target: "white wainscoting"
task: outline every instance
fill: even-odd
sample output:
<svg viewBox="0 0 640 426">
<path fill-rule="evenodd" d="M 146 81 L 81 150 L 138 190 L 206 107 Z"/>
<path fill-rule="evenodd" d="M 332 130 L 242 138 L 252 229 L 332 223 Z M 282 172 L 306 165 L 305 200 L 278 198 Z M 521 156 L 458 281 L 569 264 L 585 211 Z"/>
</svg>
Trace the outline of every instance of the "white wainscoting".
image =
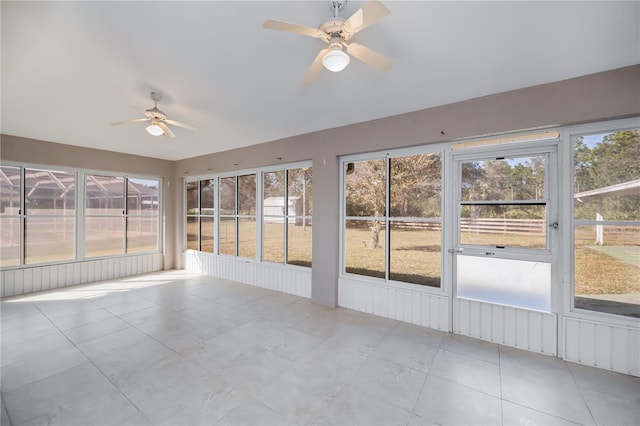
<svg viewBox="0 0 640 426">
<path fill-rule="evenodd" d="M 2 297 L 6 297 L 81 284 L 158 271 L 163 270 L 163 253 L 133 255 L 44 266 L 25 267 L 18 269 L 0 271 L 2 285 L 1 292 Z"/>
<path fill-rule="evenodd" d="M 307 298 L 311 298 L 311 268 L 300 268 L 265 262 L 259 262 L 215 255 L 191 250 L 186 250 L 185 255 L 185 268 L 186 272 L 200 273 L 277 291 Z"/>
<path fill-rule="evenodd" d="M 455 333 L 504 345 L 556 356 L 557 352 L 557 316 L 554 314 L 500 305 L 461 298 L 454 298 L 453 332 Z"/>
<path fill-rule="evenodd" d="M 414 290 L 381 284 L 372 283 L 340 276 L 339 281 L 338 306 L 419 325 L 447 332 L 450 330 L 449 323 L 449 305 L 447 296 L 428 293 L 418 289 Z"/>
<path fill-rule="evenodd" d="M 564 317 L 565 350 L 565 360 L 636 376 L 640 376 L 640 329 L 622 325 L 570 317 Z"/>
</svg>

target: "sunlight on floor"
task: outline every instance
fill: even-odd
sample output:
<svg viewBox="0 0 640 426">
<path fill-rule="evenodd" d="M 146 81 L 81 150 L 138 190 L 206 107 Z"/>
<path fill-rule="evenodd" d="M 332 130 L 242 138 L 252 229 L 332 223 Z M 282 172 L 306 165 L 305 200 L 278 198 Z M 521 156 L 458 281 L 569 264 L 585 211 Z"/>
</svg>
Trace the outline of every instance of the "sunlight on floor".
<svg viewBox="0 0 640 426">
<path fill-rule="evenodd" d="M 91 284 L 60 288 L 53 290 L 35 293 L 22 296 L 17 296 L 3 299 L 3 303 L 25 303 L 49 301 L 74 300 L 83 299 L 92 299 L 115 293 L 124 292 L 143 288 L 169 284 L 173 282 L 177 278 L 189 278 L 201 275 L 179 271 L 168 271 L 166 272 L 149 274 L 105 281 Z"/>
</svg>

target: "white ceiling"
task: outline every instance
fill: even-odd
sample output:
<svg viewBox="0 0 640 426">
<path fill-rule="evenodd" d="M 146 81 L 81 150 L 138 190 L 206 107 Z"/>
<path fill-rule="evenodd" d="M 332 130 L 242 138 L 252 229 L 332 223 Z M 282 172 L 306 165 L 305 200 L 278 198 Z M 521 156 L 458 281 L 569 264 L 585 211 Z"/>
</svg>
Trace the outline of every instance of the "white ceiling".
<svg viewBox="0 0 640 426">
<path fill-rule="evenodd" d="M 392 14 L 359 33 L 354 40 L 395 60 L 395 67 L 383 76 L 354 59 L 344 72 L 334 74 L 324 70 L 315 85 L 303 88 L 300 81 L 317 52 L 326 46 L 318 39 L 261 29 L 263 21 L 270 18 L 315 27 L 332 14 L 326 1 L 104 2 L 1 2 L 2 92 L 1 133 L 172 160 L 237 148 L 309 132 L 394 115 L 481 96 L 640 63 L 640 2 L 475 2 L 385 1 Z M 200 129 L 196 134 L 175 127 L 176 139 L 150 137 L 144 130 L 144 122 L 112 127 L 111 122 L 143 116 L 131 107 L 151 108 L 150 91 L 158 91 L 165 97 L 158 105 L 170 118 L 192 124 Z M 350 0 L 340 16 L 349 17 L 364 2 Z"/>
</svg>

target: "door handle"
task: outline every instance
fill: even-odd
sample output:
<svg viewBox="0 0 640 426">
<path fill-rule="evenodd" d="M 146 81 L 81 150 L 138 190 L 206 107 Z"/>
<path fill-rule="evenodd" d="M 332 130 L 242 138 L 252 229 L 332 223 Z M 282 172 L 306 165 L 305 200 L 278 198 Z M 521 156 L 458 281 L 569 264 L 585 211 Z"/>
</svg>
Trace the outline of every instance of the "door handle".
<svg viewBox="0 0 640 426">
<path fill-rule="evenodd" d="M 556 221 L 548 225 L 549 227 L 557 230 L 559 227 L 559 223 Z"/>
<path fill-rule="evenodd" d="M 448 249 L 448 252 L 453 254 L 458 253 L 462 253 L 464 249 L 462 248 L 452 248 Z"/>
</svg>

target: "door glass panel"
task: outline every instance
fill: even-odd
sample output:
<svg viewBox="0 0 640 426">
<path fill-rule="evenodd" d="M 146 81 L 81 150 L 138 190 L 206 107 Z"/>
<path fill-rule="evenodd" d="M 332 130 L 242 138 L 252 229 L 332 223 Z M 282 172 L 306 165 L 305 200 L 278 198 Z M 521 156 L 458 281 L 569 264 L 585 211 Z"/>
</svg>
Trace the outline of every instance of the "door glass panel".
<svg viewBox="0 0 640 426">
<path fill-rule="evenodd" d="M 465 205 L 461 207 L 460 222 L 460 244 L 482 245 L 502 247 L 513 247 L 543 249 L 546 247 L 546 235 L 547 229 L 545 217 L 546 211 L 546 206 L 536 205 L 522 205 L 518 206 L 506 205 Z"/>
<path fill-rule="evenodd" d="M 546 172 L 548 155 L 536 155 L 461 162 L 459 172 L 461 177 L 459 219 L 459 244 L 491 246 L 501 248 L 547 249 L 547 203 Z"/>
<path fill-rule="evenodd" d="M 476 300 L 550 312 L 551 267 L 549 263 L 460 255 L 456 256 L 457 271 L 457 296 Z"/>
<path fill-rule="evenodd" d="M 545 184 L 546 156 L 527 156 L 477 161 L 463 162 L 461 170 L 462 182 L 462 200 L 468 201 L 473 200 L 540 200 L 545 198 Z"/>
</svg>

